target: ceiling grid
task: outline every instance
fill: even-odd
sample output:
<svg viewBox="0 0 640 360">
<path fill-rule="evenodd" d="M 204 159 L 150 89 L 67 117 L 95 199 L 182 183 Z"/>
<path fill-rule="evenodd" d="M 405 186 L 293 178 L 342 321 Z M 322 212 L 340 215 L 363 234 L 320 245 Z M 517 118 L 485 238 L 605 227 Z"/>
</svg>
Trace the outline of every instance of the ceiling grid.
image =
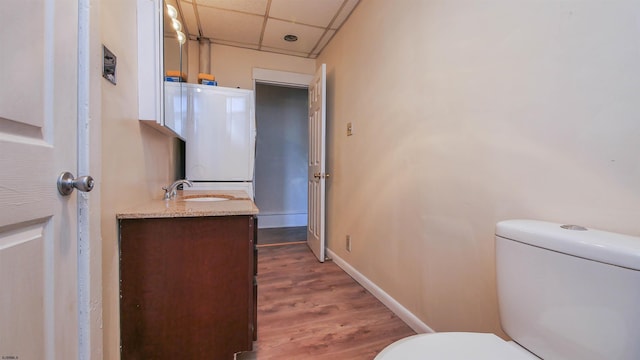
<svg viewBox="0 0 640 360">
<path fill-rule="evenodd" d="M 165 0 L 169 3 L 176 4 L 183 22 L 185 31 L 190 39 L 207 38 L 213 43 L 315 59 L 355 8 L 360 0 Z M 284 35 L 295 35 L 299 39 L 293 43 L 284 40 Z"/>
</svg>

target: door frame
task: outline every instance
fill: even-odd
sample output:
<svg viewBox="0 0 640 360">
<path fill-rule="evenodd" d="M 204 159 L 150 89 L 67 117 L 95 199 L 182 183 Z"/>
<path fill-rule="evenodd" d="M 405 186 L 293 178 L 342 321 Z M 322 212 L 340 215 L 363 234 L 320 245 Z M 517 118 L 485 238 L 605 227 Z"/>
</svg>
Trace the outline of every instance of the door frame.
<svg viewBox="0 0 640 360">
<path fill-rule="evenodd" d="M 256 87 L 255 84 L 260 83 L 273 85 L 286 86 L 300 88 L 308 88 L 314 76 L 313 74 L 307 74 L 274 70 L 259 68 L 253 68 L 253 86 L 254 92 Z"/>
<path fill-rule="evenodd" d="M 77 227 L 78 297 L 78 360 L 103 359 L 102 286 L 101 202 L 100 191 L 101 185 L 101 99 L 102 75 L 94 69 L 102 69 L 103 56 L 100 29 L 98 0 L 78 0 L 78 71 L 77 150 L 78 154 L 77 165 L 78 176 L 91 175 L 95 181 L 95 189 L 90 193 L 77 192 Z"/>
<path fill-rule="evenodd" d="M 316 76 L 316 72 L 313 74 L 306 74 L 274 70 L 258 68 L 253 68 L 253 88 L 255 92 L 257 83 L 280 86 L 284 86 L 309 89 L 310 85 Z M 324 247 L 320 253 L 321 254 L 316 254 L 320 262 L 323 262 L 326 255 Z M 307 243 L 309 238 L 309 220 L 307 223 Z M 326 65 L 322 63 L 321 68 L 323 72 L 326 72 Z M 326 240 L 321 240 L 322 247 L 326 246 Z M 324 214 L 323 218 L 326 219 L 326 207 L 324 207 Z M 324 230 L 321 239 L 324 239 Z M 321 180 L 326 182 L 326 177 Z M 325 115 L 326 117 L 326 109 L 324 109 Z M 309 142 L 309 147 L 311 147 L 311 142 Z M 323 92 L 325 90 L 323 84 Z M 309 217 L 309 212 L 306 217 Z"/>
<path fill-rule="evenodd" d="M 256 84 L 272 85 L 273 86 L 286 87 L 302 89 L 308 89 L 311 82 L 314 76 L 313 74 L 307 74 L 275 70 L 259 68 L 253 68 L 253 89 L 255 93 L 257 87 Z M 258 97 L 254 96 L 254 103 Z M 257 110 L 257 103 L 255 103 L 255 107 Z M 255 191 L 255 183 L 254 185 L 254 193 Z M 260 227 L 260 221 L 258 225 Z M 255 171 L 254 176 L 255 178 Z"/>
</svg>

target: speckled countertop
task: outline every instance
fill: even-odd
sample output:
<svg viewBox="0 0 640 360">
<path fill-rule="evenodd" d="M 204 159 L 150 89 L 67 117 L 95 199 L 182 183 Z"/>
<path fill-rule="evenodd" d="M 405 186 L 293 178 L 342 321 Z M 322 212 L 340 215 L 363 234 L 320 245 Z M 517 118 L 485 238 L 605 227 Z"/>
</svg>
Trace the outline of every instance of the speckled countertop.
<svg viewBox="0 0 640 360">
<path fill-rule="evenodd" d="M 259 210 L 255 204 L 249 197 L 246 192 L 237 190 L 218 191 L 200 190 L 186 190 L 184 191 L 178 191 L 178 195 L 174 199 L 168 200 L 153 200 L 130 209 L 118 212 L 116 215 L 117 219 L 165 218 L 182 217 L 219 216 L 242 215 L 247 215 L 258 214 Z M 200 198 L 205 197 L 224 198 L 229 200 L 217 201 L 195 201 L 187 199 Z"/>
</svg>

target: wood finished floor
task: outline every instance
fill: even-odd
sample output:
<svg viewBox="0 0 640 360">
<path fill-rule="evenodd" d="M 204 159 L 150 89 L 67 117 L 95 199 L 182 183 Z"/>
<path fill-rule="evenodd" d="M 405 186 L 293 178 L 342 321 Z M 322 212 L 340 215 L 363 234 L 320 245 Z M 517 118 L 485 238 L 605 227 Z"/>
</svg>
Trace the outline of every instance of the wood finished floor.
<svg viewBox="0 0 640 360">
<path fill-rule="evenodd" d="M 370 360 L 385 347 L 398 339 L 415 334 L 409 327 L 330 260 L 320 264 L 305 244 L 288 244 L 280 246 L 260 246 L 258 254 L 258 339 L 254 347 L 258 360 L 280 359 L 347 360 Z"/>
</svg>

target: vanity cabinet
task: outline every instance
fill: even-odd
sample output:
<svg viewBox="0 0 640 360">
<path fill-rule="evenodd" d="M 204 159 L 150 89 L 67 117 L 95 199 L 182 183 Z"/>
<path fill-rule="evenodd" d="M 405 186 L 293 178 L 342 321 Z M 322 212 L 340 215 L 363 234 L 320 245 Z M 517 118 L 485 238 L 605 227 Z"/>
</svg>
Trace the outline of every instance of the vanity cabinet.
<svg viewBox="0 0 640 360">
<path fill-rule="evenodd" d="M 235 352 L 251 350 L 256 331 L 256 252 L 255 243 L 257 227 L 257 217 L 252 215 L 120 219 L 120 298 L 121 356 L 122 360 L 135 359 L 232 359 Z"/>
</svg>

